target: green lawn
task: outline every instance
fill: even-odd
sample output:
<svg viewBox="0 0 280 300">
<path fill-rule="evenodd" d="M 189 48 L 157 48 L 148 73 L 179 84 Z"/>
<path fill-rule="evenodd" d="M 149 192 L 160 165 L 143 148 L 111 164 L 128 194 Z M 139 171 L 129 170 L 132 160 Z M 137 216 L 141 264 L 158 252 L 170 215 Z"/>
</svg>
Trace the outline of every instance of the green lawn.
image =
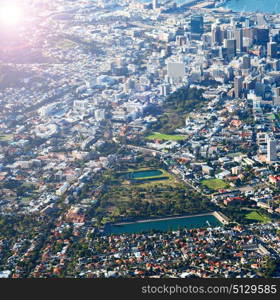
<svg viewBox="0 0 280 300">
<path fill-rule="evenodd" d="M 202 185 L 206 186 L 210 189 L 215 190 L 224 189 L 222 188 L 227 188 L 229 185 L 224 181 L 220 179 L 211 179 L 207 180 L 204 180 L 200 183 L 202 183 Z"/>
<path fill-rule="evenodd" d="M 253 211 L 249 213 L 245 216 L 246 219 L 258 221 L 264 223 L 270 222 L 272 220 L 269 217 L 256 211 Z"/>
<path fill-rule="evenodd" d="M 4 136 L 0 135 L 0 141 L 7 142 L 7 141 L 11 141 L 13 139 L 13 135 L 11 134 L 7 134 L 9 135 L 2 135 Z"/>
<path fill-rule="evenodd" d="M 24 204 L 29 204 L 33 198 L 31 197 L 22 197 L 21 200 Z"/>
<path fill-rule="evenodd" d="M 276 113 L 278 114 L 275 114 L 275 116 L 279 121 L 280 117 L 280 113 Z"/>
<path fill-rule="evenodd" d="M 147 139 L 152 140 L 156 139 L 160 140 L 164 140 L 177 141 L 184 140 L 186 137 L 182 135 L 170 135 L 158 133 L 153 133 L 153 134 L 148 136 Z"/>
<path fill-rule="evenodd" d="M 235 152 L 237 153 L 228 154 L 228 156 L 233 158 L 241 156 L 243 154 L 240 152 Z"/>
<path fill-rule="evenodd" d="M 75 47 L 78 45 L 74 42 L 70 40 L 67 39 L 59 41 L 56 45 L 58 48 L 65 49 L 70 49 Z"/>
<path fill-rule="evenodd" d="M 268 118 L 272 120 L 275 120 L 276 119 L 276 115 L 275 114 L 272 114 L 268 115 Z"/>
<path fill-rule="evenodd" d="M 161 175 L 151 176 L 140 178 L 136 178 L 135 181 L 136 184 L 138 180 L 139 181 L 139 185 L 138 183 L 137 186 L 142 187 L 147 187 L 160 184 L 168 185 L 172 185 L 171 186 L 176 183 L 176 181 L 174 177 L 164 169 L 157 169 L 163 173 Z M 133 169 L 129 169 L 130 172 L 134 172 L 145 171 L 151 170 L 148 168 L 142 168 L 135 170 Z M 148 178 L 149 179 L 153 179 L 151 178 L 158 179 L 153 181 L 148 181 Z M 146 182 L 141 183 L 141 180 L 146 180 Z M 166 179 L 167 176 L 170 179 Z"/>
</svg>

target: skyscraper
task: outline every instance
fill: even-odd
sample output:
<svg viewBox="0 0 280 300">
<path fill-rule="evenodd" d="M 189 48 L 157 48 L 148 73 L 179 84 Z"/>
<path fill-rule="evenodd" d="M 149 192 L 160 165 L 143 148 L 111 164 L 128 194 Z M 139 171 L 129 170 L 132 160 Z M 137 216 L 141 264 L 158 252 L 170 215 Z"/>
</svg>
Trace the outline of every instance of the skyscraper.
<svg viewBox="0 0 280 300">
<path fill-rule="evenodd" d="M 153 9 L 155 9 L 159 8 L 160 4 L 159 6 L 159 0 L 153 0 Z"/>
<path fill-rule="evenodd" d="M 212 27 L 211 34 L 212 32 L 212 45 L 221 45 L 222 41 L 222 34 L 220 26 L 216 24 L 215 23 Z"/>
<path fill-rule="evenodd" d="M 261 45 L 267 45 L 267 44 L 269 41 L 269 29 L 267 28 L 254 28 L 254 32 L 256 44 Z"/>
<path fill-rule="evenodd" d="M 236 41 L 236 48 L 237 52 L 242 52 L 243 50 L 243 33 L 242 29 L 238 28 L 237 28 L 234 33 Z"/>
<path fill-rule="evenodd" d="M 273 105 L 276 106 L 280 106 L 280 87 L 277 87 L 272 89 L 273 91 Z"/>
<path fill-rule="evenodd" d="M 255 37 L 255 28 L 243 28 L 243 36 L 245 40 L 246 38 L 248 42 L 246 42 L 250 45 L 252 45 Z"/>
<path fill-rule="evenodd" d="M 170 86 L 165 84 L 164 84 L 160 86 L 160 95 L 167 96 L 169 94 L 170 90 Z"/>
<path fill-rule="evenodd" d="M 277 43 L 275 42 L 269 42 L 267 45 L 267 55 L 271 58 L 277 58 L 278 56 L 278 52 L 277 54 L 278 50 Z"/>
<path fill-rule="evenodd" d="M 228 59 L 230 60 L 236 56 L 236 40 L 234 39 L 226 39 L 224 42 L 224 46 L 226 49 L 226 54 Z"/>
<path fill-rule="evenodd" d="M 186 37 L 184 36 L 179 35 L 177 36 L 176 37 L 176 45 L 181 46 L 186 45 Z"/>
<path fill-rule="evenodd" d="M 204 30 L 204 23 L 203 16 L 191 16 L 190 29 L 191 33 L 196 34 L 203 34 Z"/>
<path fill-rule="evenodd" d="M 244 24 L 245 29 L 246 28 L 250 28 L 250 19 L 247 19 L 246 17 Z"/>
<path fill-rule="evenodd" d="M 266 26 L 267 24 L 267 22 L 265 16 L 262 14 L 257 14 L 256 18 L 257 24 L 257 26 L 261 27 L 262 26 Z"/>
<path fill-rule="evenodd" d="M 170 56 L 172 54 L 172 50 L 170 45 L 166 45 L 165 50 L 164 48 L 166 56 Z"/>
<path fill-rule="evenodd" d="M 241 76 L 237 76 L 236 78 L 235 76 L 234 83 L 234 89 L 235 97 L 238 98 L 241 96 L 242 88 L 243 78 Z"/>
<path fill-rule="evenodd" d="M 242 58 L 242 69 L 250 69 L 251 67 L 251 60 L 249 55 L 244 55 Z"/>
</svg>

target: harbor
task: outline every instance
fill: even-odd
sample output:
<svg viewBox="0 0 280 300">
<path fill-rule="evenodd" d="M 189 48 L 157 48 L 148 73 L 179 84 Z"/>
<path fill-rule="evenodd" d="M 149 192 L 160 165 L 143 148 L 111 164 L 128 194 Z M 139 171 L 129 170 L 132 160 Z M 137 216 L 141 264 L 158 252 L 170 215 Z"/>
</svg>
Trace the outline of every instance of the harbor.
<svg viewBox="0 0 280 300">
<path fill-rule="evenodd" d="M 223 3 L 223 7 L 231 10 L 237 12 L 250 12 L 273 13 L 279 14 L 280 12 L 280 1 L 278 0 L 265 0 L 267 1 L 261 0 L 226 0 L 224 4 Z"/>
</svg>

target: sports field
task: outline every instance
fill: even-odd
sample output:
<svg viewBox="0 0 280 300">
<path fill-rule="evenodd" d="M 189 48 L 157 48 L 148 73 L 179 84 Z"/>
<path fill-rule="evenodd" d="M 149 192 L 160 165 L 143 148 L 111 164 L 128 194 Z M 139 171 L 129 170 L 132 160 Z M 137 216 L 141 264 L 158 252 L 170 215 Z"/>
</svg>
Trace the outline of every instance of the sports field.
<svg viewBox="0 0 280 300">
<path fill-rule="evenodd" d="M 0 141 L 4 142 L 8 142 L 12 140 L 13 139 L 13 135 L 12 134 L 8 134 L 6 135 L 0 135 Z"/>
<path fill-rule="evenodd" d="M 187 137 L 180 135 L 172 135 L 157 133 L 153 133 L 153 134 L 148 136 L 147 139 L 152 140 L 156 139 L 161 140 L 178 141 L 183 140 Z"/>
<path fill-rule="evenodd" d="M 215 190 L 224 189 L 222 188 L 227 188 L 228 186 L 228 184 L 224 181 L 220 179 L 210 179 L 208 180 L 204 180 L 200 183 L 202 183 L 202 185 L 206 186 L 210 189 Z"/>
<path fill-rule="evenodd" d="M 271 221 L 271 219 L 267 216 L 256 211 L 253 211 L 249 213 L 245 216 L 246 219 L 251 220 L 260 221 L 258 222 L 266 223 Z"/>
</svg>

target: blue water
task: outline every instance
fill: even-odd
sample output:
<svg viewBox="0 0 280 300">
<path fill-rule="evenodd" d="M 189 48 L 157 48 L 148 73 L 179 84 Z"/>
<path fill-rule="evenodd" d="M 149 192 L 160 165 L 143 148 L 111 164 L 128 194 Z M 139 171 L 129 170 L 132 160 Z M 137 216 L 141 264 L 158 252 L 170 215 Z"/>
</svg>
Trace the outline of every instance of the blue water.
<svg viewBox="0 0 280 300">
<path fill-rule="evenodd" d="M 212 215 L 206 215 L 202 216 L 187 217 L 178 219 L 169 219 L 150 221 L 138 223 L 133 223 L 122 225 L 108 225 L 105 230 L 106 234 L 117 234 L 117 235 L 125 233 L 131 234 L 132 233 L 140 233 L 149 231 L 154 230 L 167 231 L 171 229 L 176 230 L 180 228 L 188 228 L 186 229 L 200 228 L 217 227 L 222 225 L 218 219 Z"/>
<path fill-rule="evenodd" d="M 163 174 L 162 171 L 158 170 L 147 170 L 143 171 L 139 171 L 127 173 L 126 176 L 128 176 L 130 178 L 135 179 L 151 177 L 159 176 Z"/>
<path fill-rule="evenodd" d="M 280 0 L 229 0 L 225 6 L 227 8 L 240 12 L 244 11 L 247 12 L 253 12 L 274 13 L 280 13 Z M 178 4 L 183 4 L 191 0 L 173 0 Z M 139 0 L 139 1 L 148 3 L 152 3 L 152 0 Z M 160 1 L 163 3 L 166 1 L 164 0 Z"/>
<path fill-rule="evenodd" d="M 280 13 L 280 0 L 230 0 L 225 6 L 225 7 L 233 10 L 234 11 L 243 12 L 241 11 L 247 12 L 251 12 L 276 13 Z"/>
<path fill-rule="evenodd" d="M 178 4 L 181 4 L 179 5 L 186 3 L 190 1 L 191 0 L 172 0 Z M 138 0 L 141 2 L 148 3 L 152 3 L 152 0 Z M 160 3 L 164 3 L 167 1 L 165 0 L 161 0 Z"/>
</svg>

